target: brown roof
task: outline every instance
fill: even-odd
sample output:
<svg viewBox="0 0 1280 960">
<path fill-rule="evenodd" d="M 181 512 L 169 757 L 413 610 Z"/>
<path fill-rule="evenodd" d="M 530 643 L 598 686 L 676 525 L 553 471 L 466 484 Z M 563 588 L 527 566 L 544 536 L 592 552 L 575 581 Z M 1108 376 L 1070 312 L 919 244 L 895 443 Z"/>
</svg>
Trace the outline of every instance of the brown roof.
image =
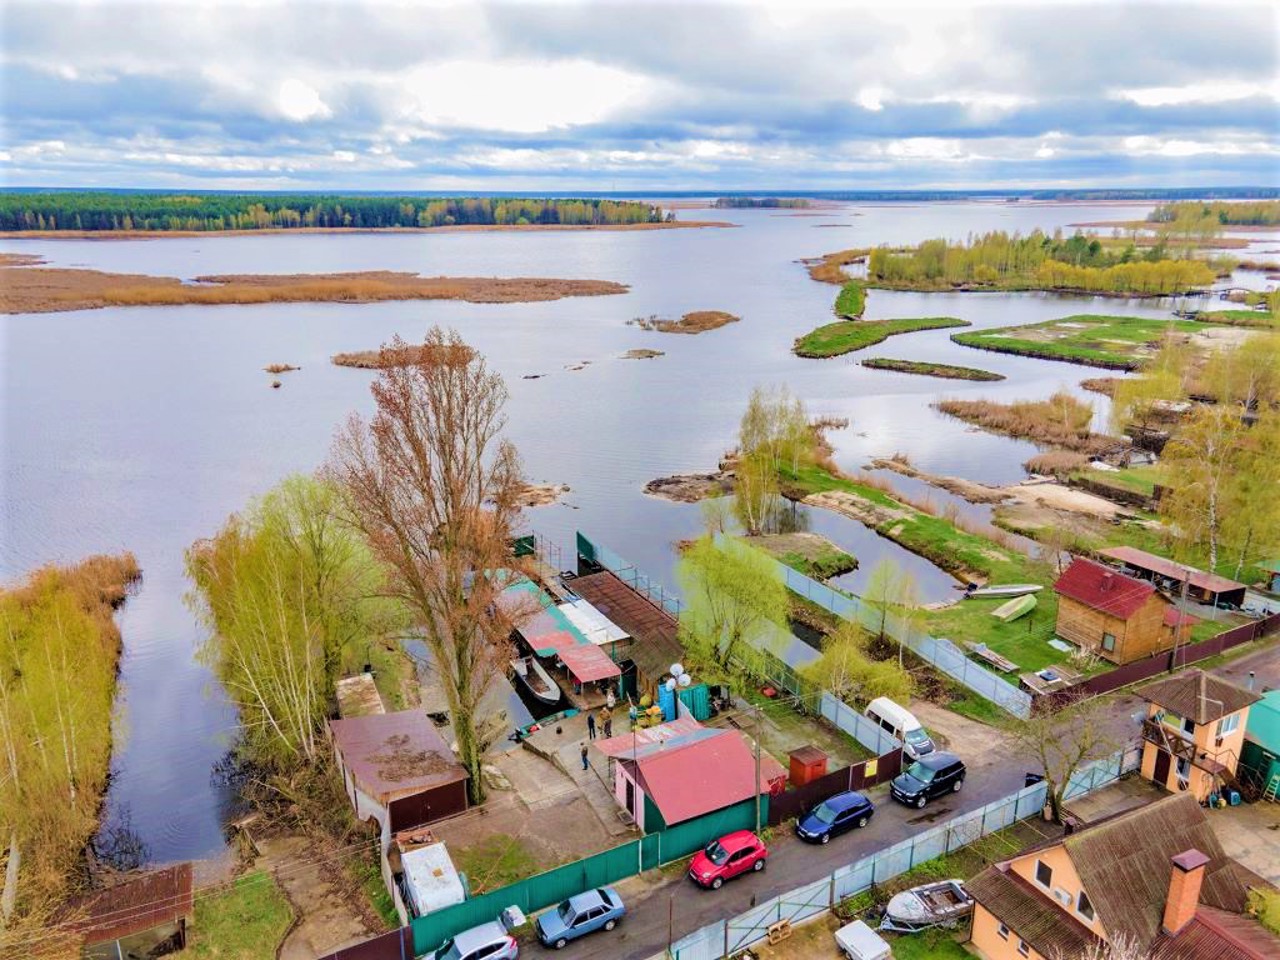
<svg viewBox="0 0 1280 960">
<path fill-rule="evenodd" d="M 192 865 L 188 862 L 152 872 L 77 899 L 67 906 L 68 912 L 83 919 L 74 920 L 71 925 L 75 932 L 83 936 L 85 947 L 107 942 L 137 934 L 193 914 L 193 896 Z"/>
<path fill-rule="evenodd" d="M 1142 945 L 1152 944 L 1159 934 L 1170 881 L 1172 857 L 1194 848 L 1209 857 L 1201 890 L 1200 904 L 1238 913 L 1245 909 L 1246 892 L 1193 795 L 1186 793 L 1173 795 L 1065 837 L 1063 843 L 1104 928 L 1111 934 L 1122 932 Z"/>
<path fill-rule="evenodd" d="M 1193 569 L 1148 552 L 1125 546 L 1119 546 L 1099 550 L 1099 555 L 1117 560 L 1133 568 L 1159 574 L 1180 583 L 1190 570 L 1189 583 L 1205 592 L 1218 594 L 1238 591 L 1246 589 L 1245 585 L 1214 574 Z"/>
<path fill-rule="evenodd" d="M 668 670 L 670 665 L 683 659 L 684 649 L 677 638 L 678 624 L 674 617 L 628 586 L 611 572 L 607 571 L 578 577 L 567 581 L 567 586 L 633 637 L 633 643 L 624 649 L 625 656 L 632 660 L 650 682 L 654 682 Z"/>
<path fill-rule="evenodd" d="M 1098 938 L 1090 930 L 1032 887 L 1028 882 L 1010 870 L 1007 862 L 991 866 L 965 883 L 965 889 L 986 909 L 1044 957 L 1078 957 Z"/>
<path fill-rule="evenodd" d="M 1192 720 L 1197 724 L 1206 724 L 1243 709 L 1260 700 L 1261 696 L 1196 668 L 1151 684 L 1137 691 L 1144 699 Z"/>
<path fill-rule="evenodd" d="M 1087 559 L 1075 559 L 1054 585 L 1055 592 L 1112 616 L 1126 621 L 1138 611 L 1157 590 L 1149 583 L 1129 577 Z"/>
<path fill-rule="evenodd" d="M 467 779 L 466 773 L 430 719 L 420 710 L 406 710 L 387 714 L 377 714 L 329 721 L 335 744 L 347 769 L 351 772 L 359 788 L 383 804 L 398 798 L 421 793 L 435 787 Z"/>
<path fill-rule="evenodd" d="M 1201 906 L 1190 924 L 1173 937 L 1163 933 L 1152 947 L 1149 960 L 1273 960 L 1280 955 L 1280 940 L 1251 917 Z"/>
</svg>

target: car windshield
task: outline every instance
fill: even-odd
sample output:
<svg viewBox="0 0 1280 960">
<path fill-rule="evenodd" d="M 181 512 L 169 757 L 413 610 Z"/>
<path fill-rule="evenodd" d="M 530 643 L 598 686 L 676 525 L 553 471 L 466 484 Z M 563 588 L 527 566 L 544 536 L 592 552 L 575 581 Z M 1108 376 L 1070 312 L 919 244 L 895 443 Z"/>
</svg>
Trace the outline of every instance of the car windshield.
<svg viewBox="0 0 1280 960">
<path fill-rule="evenodd" d="M 564 901 L 559 907 L 557 911 L 560 918 L 564 923 L 568 924 L 573 916 L 573 911 L 568 901 Z"/>
<path fill-rule="evenodd" d="M 838 811 L 824 802 L 814 810 L 813 815 L 820 823 L 827 824 L 831 824 L 836 818 Z"/>
<path fill-rule="evenodd" d="M 929 742 L 930 738 L 922 728 L 917 728 L 906 732 L 906 741 L 913 744 L 921 744 Z"/>
<path fill-rule="evenodd" d="M 910 776 L 919 781 L 926 784 L 931 782 L 935 775 L 935 771 L 931 768 L 919 762 L 915 762 L 907 771 Z"/>
<path fill-rule="evenodd" d="M 456 945 L 455 941 L 451 939 L 441 946 L 434 955 L 434 960 L 460 960 L 461 955 Z"/>
<path fill-rule="evenodd" d="M 720 865 L 724 863 L 728 857 L 727 851 L 723 847 L 718 840 L 710 842 L 704 849 L 704 854 L 713 864 Z"/>
</svg>

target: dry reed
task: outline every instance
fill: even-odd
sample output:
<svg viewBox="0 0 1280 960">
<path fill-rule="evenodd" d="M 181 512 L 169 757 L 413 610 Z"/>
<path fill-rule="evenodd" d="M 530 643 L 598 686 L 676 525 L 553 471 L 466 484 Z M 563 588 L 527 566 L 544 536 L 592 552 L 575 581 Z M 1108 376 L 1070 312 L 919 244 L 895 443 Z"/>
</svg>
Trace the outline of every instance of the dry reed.
<svg viewBox="0 0 1280 960">
<path fill-rule="evenodd" d="M 1090 405 L 1061 390 L 1045 401 L 1022 401 L 1004 404 L 989 400 L 946 400 L 933 404 L 937 410 L 987 430 L 1050 447 L 1057 447 L 1085 454 L 1100 454 L 1124 445 L 1118 438 L 1092 433 L 1089 429 L 1093 413 Z"/>
</svg>

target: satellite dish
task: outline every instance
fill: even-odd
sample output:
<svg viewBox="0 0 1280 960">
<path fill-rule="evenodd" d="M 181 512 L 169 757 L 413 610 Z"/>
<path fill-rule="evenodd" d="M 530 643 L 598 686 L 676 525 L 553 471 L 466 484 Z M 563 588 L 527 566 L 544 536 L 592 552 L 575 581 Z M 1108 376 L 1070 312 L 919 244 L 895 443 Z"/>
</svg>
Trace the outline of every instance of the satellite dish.
<svg viewBox="0 0 1280 960">
<path fill-rule="evenodd" d="M 673 677 L 678 677 L 684 673 L 684 669 L 680 663 L 676 662 L 671 665 L 670 672 Z"/>
<path fill-rule="evenodd" d="M 689 674 L 681 674 L 678 679 L 677 682 L 680 687 L 687 687 L 691 685 L 692 679 Z"/>
<path fill-rule="evenodd" d="M 677 681 L 673 678 L 669 678 L 665 684 L 665 688 L 669 691 L 673 691 L 676 687 Z"/>
</svg>

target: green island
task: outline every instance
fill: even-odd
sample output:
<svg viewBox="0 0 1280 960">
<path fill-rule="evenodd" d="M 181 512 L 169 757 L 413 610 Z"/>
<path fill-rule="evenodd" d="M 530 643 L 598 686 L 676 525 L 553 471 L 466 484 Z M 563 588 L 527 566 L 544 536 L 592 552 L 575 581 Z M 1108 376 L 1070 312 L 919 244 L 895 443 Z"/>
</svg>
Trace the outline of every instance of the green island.
<svg viewBox="0 0 1280 960">
<path fill-rule="evenodd" d="M 716 209 L 808 209 L 811 205 L 810 200 L 803 198 L 753 197 L 722 197 L 717 199 L 710 205 Z"/>
<path fill-rule="evenodd" d="M 1249 226 L 1262 227 L 1280 224 L 1280 201 L 1275 200 L 1223 202 L 1179 201 L 1159 205 L 1147 216 L 1147 222 L 1161 224 L 1184 222 L 1191 220 L 1208 220 L 1220 226 Z"/>
<path fill-rule="evenodd" d="M 0 231 L 9 232 L 202 232 L 311 229 L 415 229 L 458 226 L 567 226 L 660 224 L 674 219 L 657 205 L 632 201 L 548 198 L 380 196 L 327 194 L 191 193 L 68 191 L 41 193 L 0 193 Z"/>
<path fill-rule="evenodd" d="M 865 285 L 861 280 L 852 280 L 843 285 L 835 303 L 834 311 L 836 315 L 844 319 L 853 320 L 861 318 L 865 309 L 866 298 Z"/>
<path fill-rule="evenodd" d="M 1189 333 L 1204 329 L 1202 325 L 1186 320 L 1160 320 L 1134 317 L 1082 314 L 1029 325 L 988 329 L 951 335 L 953 341 L 964 346 L 1004 353 L 1068 362 L 1107 369 L 1136 370 L 1155 352 L 1165 335 L 1170 332 Z"/>
<path fill-rule="evenodd" d="M 885 358 L 869 358 L 861 361 L 861 365 L 870 368 L 949 379 L 986 382 L 1000 381 L 1006 379 L 1004 375 L 975 368 L 937 363 Z"/>
<path fill-rule="evenodd" d="M 812 579 L 823 581 L 857 569 L 858 560 L 823 536 L 810 532 L 760 534 L 747 540 L 750 544 L 768 553 L 789 567 Z"/>
<path fill-rule="evenodd" d="M 1273 312 L 1248 309 L 1228 309 L 1224 310 L 1199 312 L 1195 316 L 1196 320 L 1206 323 L 1262 329 L 1280 329 L 1280 316 Z"/>
<path fill-rule="evenodd" d="M 925 330 L 966 326 L 969 322 L 951 317 L 928 317 L 924 318 L 906 318 L 864 321 L 840 321 L 822 326 L 797 339 L 792 350 L 799 356 L 809 358 L 828 358 L 856 351 L 882 342 L 892 336 Z"/>
<path fill-rule="evenodd" d="M 1210 285 L 1219 271 L 1203 260 L 1170 258 L 1162 243 L 1140 251 L 1135 243 L 1119 245 L 1080 232 L 1066 239 L 1059 233 L 1049 235 L 1037 230 L 1025 236 L 996 230 L 957 244 L 943 239 L 929 240 L 910 250 L 872 249 L 868 259 L 867 285 L 872 288 L 933 292 L 977 290 L 1074 292 L 1126 297 L 1156 297 L 1204 289 Z"/>
</svg>

